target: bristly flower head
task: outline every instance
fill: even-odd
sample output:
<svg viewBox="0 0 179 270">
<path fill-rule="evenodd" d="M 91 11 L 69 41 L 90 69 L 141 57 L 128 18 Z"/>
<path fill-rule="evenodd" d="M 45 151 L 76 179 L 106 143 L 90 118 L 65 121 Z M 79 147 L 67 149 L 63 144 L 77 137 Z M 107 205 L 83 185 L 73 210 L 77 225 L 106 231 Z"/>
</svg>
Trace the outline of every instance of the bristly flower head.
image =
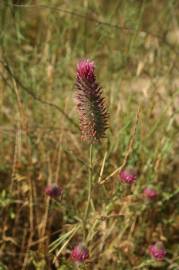
<svg viewBox="0 0 179 270">
<path fill-rule="evenodd" d="M 95 70 L 94 62 L 88 60 L 81 60 L 77 65 L 76 88 L 75 97 L 75 101 L 79 115 L 80 121 L 80 127 L 82 134 L 82 139 L 90 143 L 98 143 L 101 139 L 105 137 L 105 133 L 108 125 L 108 114 L 105 105 L 104 99 L 102 95 L 102 89 L 96 81 Z"/>
<path fill-rule="evenodd" d="M 53 185 L 48 185 L 45 189 L 46 196 L 47 194 L 49 197 L 56 198 L 62 195 L 62 188 L 61 188 L 57 185 L 55 184 L 51 184 Z"/>
<path fill-rule="evenodd" d="M 156 259 L 156 260 L 161 261 L 163 260 L 166 255 L 166 251 L 163 245 L 163 243 L 159 242 L 154 245 L 149 246 L 149 251 L 150 255 Z"/>
<path fill-rule="evenodd" d="M 158 192 L 153 188 L 150 187 L 146 187 L 144 190 L 144 195 L 147 199 L 152 200 L 153 200 L 158 196 Z"/>
<path fill-rule="evenodd" d="M 71 259 L 76 262 L 82 263 L 83 262 L 89 258 L 89 252 L 88 250 L 84 244 L 81 243 L 76 246 L 74 248 L 71 253 Z"/>
<path fill-rule="evenodd" d="M 131 167 L 123 169 L 122 169 L 119 174 L 119 176 L 122 182 L 129 184 L 133 184 L 136 180 L 137 176 L 136 170 L 133 168 L 129 168 Z"/>
<path fill-rule="evenodd" d="M 81 60 L 77 65 L 77 77 L 80 79 L 87 80 L 93 82 L 95 81 L 95 77 L 94 73 L 95 69 L 94 62 L 87 59 L 88 60 Z"/>
</svg>

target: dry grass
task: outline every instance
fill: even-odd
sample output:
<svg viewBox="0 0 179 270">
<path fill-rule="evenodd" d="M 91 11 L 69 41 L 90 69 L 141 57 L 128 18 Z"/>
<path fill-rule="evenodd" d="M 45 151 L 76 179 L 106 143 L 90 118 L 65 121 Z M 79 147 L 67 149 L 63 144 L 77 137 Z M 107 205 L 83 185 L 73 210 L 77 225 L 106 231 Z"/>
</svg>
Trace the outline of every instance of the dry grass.
<svg viewBox="0 0 179 270">
<path fill-rule="evenodd" d="M 92 194 L 93 202 L 87 223 L 87 242 L 90 253 L 90 261 L 81 268 L 98 270 L 163 269 L 178 270 L 179 259 L 178 234 L 179 230 L 178 199 L 178 150 L 179 146 L 178 135 L 179 82 L 178 78 L 179 62 L 177 58 L 179 52 L 178 29 L 179 8 L 178 1 L 167 0 L 157 1 L 93 1 L 83 0 L 70 1 L 54 0 L 12 1 L 0 1 L 0 99 L 1 107 L 0 124 L 1 157 L 0 170 L 1 243 L 0 252 L 0 269 L 50 269 L 67 270 L 76 267 L 69 259 L 70 249 L 83 237 L 81 221 L 83 217 L 87 201 L 88 161 L 89 146 L 81 141 L 78 120 L 73 101 L 76 62 L 82 57 L 95 60 L 98 80 L 102 84 L 110 113 L 110 126 L 107 137 L 101 145 L 95 145 L 93 153 L 93 183 Z M 135 166 L 140 174 L 136 184 L 129 190 L 118 181 L 118 170 L 127 164 Z M 151 259 L 147 252 L 148 246 L 158 240 L 163 241 L 167 250 L 167 256 L 164 262 L 158 263 Z M 48 199 L 44 193 L 44 187 L 50 183 L 57 183 L 63 186 L 64 194 L 61 203 Z M 156 187 L 160 195 L 155 203 L 147 203 L 142 194 L 144 187 L 151 184 Z"/>
</svg>

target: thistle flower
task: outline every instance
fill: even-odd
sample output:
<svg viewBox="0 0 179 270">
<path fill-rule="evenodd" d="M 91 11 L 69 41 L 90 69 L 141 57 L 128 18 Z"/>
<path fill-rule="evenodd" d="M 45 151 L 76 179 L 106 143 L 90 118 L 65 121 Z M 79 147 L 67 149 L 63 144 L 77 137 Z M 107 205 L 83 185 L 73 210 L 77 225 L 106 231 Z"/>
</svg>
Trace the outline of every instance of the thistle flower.
<svg viewBox="0 0 179 270">
<path fill-rule="evenodd" d="M 153 245 L 149 246 L 149 251 L 150 255 L 156 259 L 156 260 L 161 261 L 163 260 L 166 255 L 166 251 L 163 245 L 163 243 L 159 242 Z"/>
<path fill-rule="evenodd" d="M 158 195 L 157 191 L 153 188 L 147 187 L 144 189 L 144 195 L 147 199 L 154 200 Z"/>
<path fill-rule="evenodd" d="M 104 99 L 102 95 L 102 89 L 96 81 L 95 70 L 94 62 L 88 60 L 81 60 L 77 65 L 76 87 L 75 96 L 75 101 L 80 120 L 80 127 L 82 135 L 82 139 L 90 143 L 94 143 L 98 142 L 105 137 L 105 133 L 108 125 L 108 114 L 105 105 Z"/>
<path fill-rule="evenodd" d="M 45 191 L 46 195 L 47 195 L 53 198 L 56 198 L 62 195 L 62 190 L 58 185 L 54 184 L 50 185 L 48 185 L 45 189 Z"/>
<path fill-rule="evenodd" d="M 78 262 L 83 262 L 87 259 L 89 258 L 89 252 L 85 245 L 81 243 L 76 246 L 74 248 L 71 253 L 71 257 L 73 261 Z"/>
<path fill-rule="evenodd" d="M 124 168 L 126 169 L 122 169 L 119 174 L 119 176 L 122 182 L 129 183 L 127 184 L 131 184 L 136 181 L 137 175 L 136 170 L 132 168 Z"/>
</svg>

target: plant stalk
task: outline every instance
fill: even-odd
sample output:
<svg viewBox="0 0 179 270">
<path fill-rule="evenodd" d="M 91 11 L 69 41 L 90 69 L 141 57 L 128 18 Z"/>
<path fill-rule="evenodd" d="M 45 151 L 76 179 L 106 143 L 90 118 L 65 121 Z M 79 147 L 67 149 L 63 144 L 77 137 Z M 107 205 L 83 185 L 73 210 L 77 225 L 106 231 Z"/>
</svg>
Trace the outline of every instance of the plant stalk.
<svg viewBox="0 0 179 270">
<path fill-rule="evenodd" d="M 86 224 L 90 208 L 91 198 L 92 185 L 93 167 L 92 169 L 93 165 L 92 160 L 93 144 L 90 144 L 89 157 L 89 171 L 88 186 L 88 195 L 87 204 L 84 217 L 84 234 L 86 237 Z"/>
</svg>

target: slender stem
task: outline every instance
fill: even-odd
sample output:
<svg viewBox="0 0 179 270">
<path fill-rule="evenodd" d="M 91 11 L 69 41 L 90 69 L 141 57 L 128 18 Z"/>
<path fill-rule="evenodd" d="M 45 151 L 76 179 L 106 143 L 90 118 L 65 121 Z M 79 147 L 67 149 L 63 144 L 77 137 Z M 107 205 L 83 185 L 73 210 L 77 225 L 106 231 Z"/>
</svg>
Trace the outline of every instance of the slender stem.
<svg viewBox="0 0 179 270">
<path fill-rule="evenodd" d="M 84 231 L 86 231 L 86 222 L 88 217 L 90 206 L 91 199 L 92 183 L 92 179 L 93 169 L 92 158 L 93 144 L 90 145 L 89 161 L 89 171 L 88 186 L 88 193 L 87 206 L 85 211 L 84 220 Z"/>
<path fill-rule="evenodd" d="M 89 172 L 88 187 L 88 198 L 87 205 L 85 213 L 85 220 L 87 219 L 89 211 L 91 198 L 92 182 L 92 156 L 93 144 L 91 144 L 90 147 L 89 162 Z"/>
</svg>

